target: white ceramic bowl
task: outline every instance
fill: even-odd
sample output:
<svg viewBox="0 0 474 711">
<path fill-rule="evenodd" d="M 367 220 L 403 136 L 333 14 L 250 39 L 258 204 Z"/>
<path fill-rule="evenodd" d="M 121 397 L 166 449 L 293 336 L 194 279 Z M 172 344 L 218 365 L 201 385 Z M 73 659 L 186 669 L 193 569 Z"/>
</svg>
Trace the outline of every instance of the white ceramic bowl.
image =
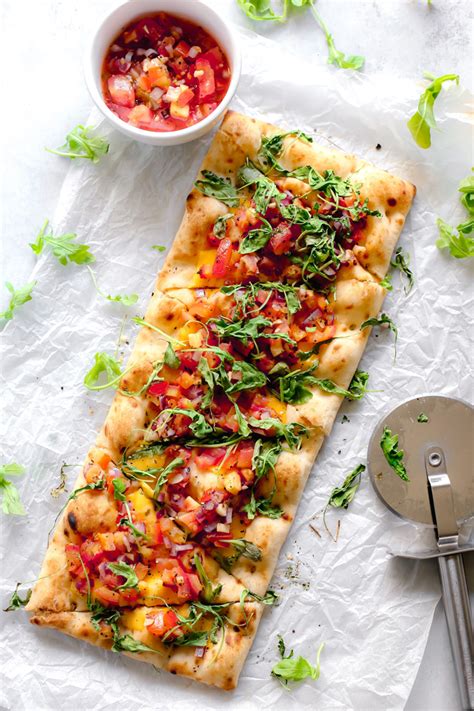
<svg viewBox="0 0 474 711">
<path fill-rule="evenodd" d="M 203 136 L 216 125 L 234 95 L 240 77 L 241 65 L 240 49 L 234 31 L 216 12 L 199 0 L 130 0 L 115 9 L 104 18 L 90 42 L 86 52 L 85 63 L 85 78 L 92 99 L 103 114 L 117 129 L 131 138 L 149 144 L 162 146 L 182 144 Z M 144 130 L 131 125 L 122 120 L 108 108 L 103 98 L 101 84 L 101 72 L 103 60 L 110 45 L 125 26 L 144 15 L 156 13 L 161 11 L 181 17 L 201 26 L 211 34 L 227 55 L 231 72 L 231 80 L 226 95 L 218 106 L 206 118 L 190 127 L 170 132 L 157 132 Z"/>
</svg>

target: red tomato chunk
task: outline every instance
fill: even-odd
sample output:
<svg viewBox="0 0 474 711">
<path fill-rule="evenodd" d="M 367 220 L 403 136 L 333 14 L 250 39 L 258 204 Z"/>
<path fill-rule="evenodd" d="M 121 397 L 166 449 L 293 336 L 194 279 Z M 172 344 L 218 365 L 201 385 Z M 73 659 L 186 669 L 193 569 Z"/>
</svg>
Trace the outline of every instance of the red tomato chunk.
<svg viewBox="0 0 474 711">
<path fill-rule="evenodd" d="M 212 36 L 200 27 L 189 22 L 165 13 L 159 13 L 153 16 L 145 17 L 128 25 L 109 47 L 103 63 L 102 74 L 102 90 L 106 104 L 121 120 L 143 129 L 153 131 L 173 131 L 191 126 L 201 121 L 215 109 L 223 99 L 229 86 L 231 74 L 227 58 Z"/>
</svg>

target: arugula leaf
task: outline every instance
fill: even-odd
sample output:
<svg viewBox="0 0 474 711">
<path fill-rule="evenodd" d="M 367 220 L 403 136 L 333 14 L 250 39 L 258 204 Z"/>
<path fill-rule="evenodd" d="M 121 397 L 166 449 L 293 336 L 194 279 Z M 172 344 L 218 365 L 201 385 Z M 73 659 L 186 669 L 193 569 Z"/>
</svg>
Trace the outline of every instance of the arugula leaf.
<svg viewBox="0 0 474 711">
<path fill-rule="evenodd" d="M 229 179 L 223 178 L 208 170 L 202 170 L 201 172 L 203 179 L 196 181 L 195 186 L 200 192 L 209 197 L 214 197 L 230 207 L 238 207 L 240 200 L 236 189 L 231 183 Z"/>
<path fill-rule="evenodd" d="M 278 21 L 282 22 L 286 20 L 289 7 L 305 7 L 312 4 L 313 0 L 283 0 L 283 6 L 281 14 L 275 14 L 272 8 L 270 0 L 236 0 L 239 6 L 249 19 L 256 21 Z"/>
<path fill-rule="evenodd" d="M 200 580 L 203 586 L 203 592 L 201 593 L 206 603 L 212 603 L 222 590 L 222 586 L 220 583 L 214 587 L 205 570 L 198 553 L 194 552 L 194 563 Z"/>
<path fill-rule="evenodd" d="M 359 70 L 363 67 L 365 60 L 364 56 L 356 55 L 346 55 L 342 52 L 336 49 L 333 37 L 323 19 L 311 3 L 310 5 L 313 15 L 323 31 L 325 36 L 329 52 L 328 57 L 328 63 L 344 69 L 350 69 Z"/>
<path fill-rule="evenodd" d="M 458 189 L 461 194 L 461 202 L 470 215 L 474 215 L 474 174 L 469 176 L 460 182 Z M 474 171 L 474 168 L 471 169 Z"/>
<path fill-rule="evenodd" d="M 282 446 L 281 442 L 268 440 L 257 439 L 255 442 L 252 460 L 252 469 L 255 473 L 256 479 L 258 481 L 270 471 L 274 472 L 277 460 L 282 450 Z"/>
<path fill-rule="evenodd" d="M 94 163 L 99 162 L 100 157 L 108 153 L 109 149 L 109 142 L 103 137 L 90 135 L 90 132 L 94 130 L 94 127 L 87 127 L 80 124 L 67 134 L 65 144 L 57 149 L 52 149 L 46 148 L 47 151 L 54 154 L 72 159 L 82 158 L 90 160 Z"/>
<path fill-rule="evenodd" d="M 131 634 L 126 634 L 124 635 L 115 635 L 113 645 L 111 649 L 114 652 L 129 652 L 133 653 L 146 652 L 151 652 L 161 654 L 161 652 L 138 641 Z"/>
<path fill-rule="evenodd" d="M 138 585 L 139 581 L 134 568 L 130 565 L 124 562 L 118 562 L 114 563 L 108 563 L 108 568 L 115 574 L 125 578 L 125 582 L 116 587 L 117 590 L 138 589 Z"/>
<path fill-rule="evenodd" d="M 194 434 L 196 438 L 204 438 L 213 433 L 213 429 L 211 425 L 208 424 L 203 414 L 194 410 L 176 407 L 177 408 L 169 408 L 162 411 L 159 416 L 166 414 L 172 415 L 177 414 L 185 415 L 191 419 L 191 423 L 189 426 L 190 431 Z"/>
<path fill-rule="evenodd" d="M 279 506 L 273 506 L 272 504 L 274 495 L 274 491 L 267 497 L 261 497 L 256 500 L 254 492 L 252 489 L 250 499 L 248 503 L 242 507 L 242 511 L 244 511 L 249 519 L 252 520 L 258 515 L 272 519 L 279 519 L 283 514 L 283 509 Z"/>
<path fill-rule="evenodd" d="M 124 502 L 126 501 L 125 491 L 126 491 L 128 484 L 124 479 L 118 478 L 112 479 L 113 490 L 113 494 L 114 500 Z"/>
<path fill-rule="evenodd" d="M 386 275 L 379 283 L 380 286 L 388 291 L 393 291 L 392 278 L 391 274 L 386 274 Z"/>
<path fill-rule="evenodd" d="M 429 420 L 428 416 L 424 413 L 423 412 L 418 415 L 417 420 L 418 423 L 425 423 L 429 422 Z"/>
<path fill-rule="evenodd" d="M 25 471 L 24 467 L 14 462 L 9 464 L 0 465 L 0 495 L 2 499 L 2 509 L 5 514 L 18 515 L 25 515 L 25 510 L 21 502 L 17 488 L 7 477 L 24 475 Z"/>
<path fill-rule="evenodd" d="M 306 371 L 293 371 L 297 375 L 292 379 L 292 372 L 280 379 L 283 384 L 284 389 L 280 390 L 282 397 L 290 397 L 295 387 L 293 399 L 287 401 L 293 403 L 300 403 L 308 401 L 312 396 L 312 392 L 303 386 L 309 385 L 316 386 L 326 392 L 342 396 L 350 400 L 357 400 L 362 398 L 367 391 L 366 386 L 369 376 L 365 371 L 357 370 L 353 377 L 347 390 L 339 386 L 330 379 L 323 379 L 314 377 L 311 373 L 318 366 L 316 365 Z"/>
<path fill-rule="evenodd" d="M 93 601 L 88 606 L 91 613 L 91 622 L 93 626 L 97 631 L 101 632 L 100 623 L 103 623 L 109 625 L 114 633 L 119 637 L 118 624 L 121 614 L 120 610 L 103 606 L 102 604 L 97 601 Z"/>
<path fill-rule="evenodd" d="M 436 127 L 436 120 L 434 114 L 434 104 L 436 99 L 441 92 L 443 83 L 449 81 L 454 81 L 459 85 L 459 75 L 455 74 L 447 74 L 436 78 L 432 75 L 425 73 L 425 77 L 433 80 L 421 95 L 419 101 L 417 110 L 409 120 L 407 125 L 417 145 L 424 149 L 431 147 L 431 129 Z"/>
<path fill-rule="evenodd" d="M 294 340 L 286 334 L 277 332 L 268 333 L 264 332 L 265 328 L 272 325 L 272 321 L 260 314 L 252 318 L 246 319 L 235 319 L 232 321 L 222 316 L 208 320 L 214 325 L 217 335 L 222 339 L 234 338 L 241 341 L 246 345 L 251 341 L 255 342 L 256 338 L 279 339 L 292 344 L 296 344 Z"/>
<path fill-rule="evenodd" d="M 152 245 L 152 249 L 156 250 L 154 251 L 162 252 L 166 251 L 166 246 L 160 245 Z"/>
<path fill-rule="evenodd" d="M 176 354 L 171 344 L 172 343 L 168 343 L 164 356 L 164 363 L 171 368 L 175 369 L 179 368 L 180 364 L 180 360 Z"/>
<path fill-rule="evenodd" d="M 175 469 L 180 467 L 184 465 L 185 461 L 180 457 L 176 457 L 165 466 L 162 470 L 157 478 L 154 489 L 154 497 L 156 498 L 167 481 L 169 476 Z"/>
<path fill-rule="evenodd" d="M 413 274 L 409 267 L 409 255 L 404 253 L 402 248 L 398 247 L 395 253 L 394 257 L 390 262 L 391 266 L 397 269 L 406 276 L 407 280 L 407 284 L 405 287 L 405 293 L 408 294 L 411 290 L 413 286 L 414 280 Z"/>
<path fill-rule="evenodd" d="M 279 662 L 273 666 L 271 674 L 279 679 L 285 686 L 290 681 L 301 681 L 307 678 L 317 680 L 320 675 L 320 656 L 325 644 L 321 644 L 317 652 L 316 665 L 312 666 L 310 662 L 301 656 L 295 657 L 292 649 L 287 656 L 283 639 L 280 634 L 278 637 L 278 648 L 281 658 Z"/>
<path fill-rule="evenodd" d="M 180 647 L 184 646 L 201 647 L 206 646 L 209 639 L 209 632 L 204 630 L 202 631 L 191 631 L 183 634 L 176 638 L 172 640 L 171 644 L 174 646 L 178 646 Z"/>
<path fill-rule="evenodd" d="M 277 282 L 252 282 L 246 285 L 240 284 L 221 287 L 222 293 L 233 295 L 243 317 L 261 309 L 263 305 L 259 306 L 256 302 L 257 295 L 259 291 L 276 291 L 282 294 L 285 299 L 287 309 L 290 315 L 297 313 L 301 307 L 301 303 L 298 294 L 298 288 L 294 286 Z"/>
<path fill-rule="evenodd" d="M 386 460 L 390 466 L 401 479 L 408 482 L 410 481 L 403 461 L 404 455 L 404 451 L 398 449 L 398 434 L 393 434 L 389 428 L 385 427 L 383 433 L 380 445 Z"/>
<path fill-rule="evenodd" d="M 90 390 L 102 390 L 115 385 L 124 375 L 121 370 L 120 365 L 114 357 L 109 355 L 105 352 L 99 352 L 94 354 L 94 363 L 84 378 L 84 385 Z M 97 384 L 102 373 L 106 373 L 107 377 L 107 382 L 101 385 Z"/>
<path fill-rule="evenodd" d="M 227 221 L 233 217 L 233 213 L 226 213 L 226 214 L 219 216 L 216 220 L 213 227 L 213 235 L 219 239 L 223 239 L 225 237 L 227 229 Z"/>
<path fill-rule="evenodd" d="M 247 598 L 250 598 L 256 601 L 269 606 L 276 605 L 279 600 L 279 596 L 273 590 L 268 590 L 263 596 L 253 592 L 248 589 L 243 589 L 240 596 L 240 604 L 242 608 Z"/>
<path fill-rule="evenodd" d="M 367 320 L 362 323 L 360 327 L 361 332 L 364 328 L 369 327 L 377 326 L 382 327 L 386 327 L 393 332 L 394 336 L 395 354 L 398 335 L 398 330 L 392 319 L 385 313 L 381 313 L 380 317 L 374 317 Z"/>
<path fill-rule="evenodd" d="M 68 261 L 81 265 L 91 263 L 95 261 L 95 257 L 89 251 L 88 245 L 75 242 L 77 235 L 74 233 L 68 233 L 58 236 L 54 236 L 52 232 L 45 234 L 50 220 L 46 220 L 40 230 L 35 242 L 29 244 L 36 255 L 41 254 L 46 244 L 51 250 L 53 255 L 62 265 L 66 265 Z"/>
<path fill-rule="evenodd" d="M 148 540 L 148 536 L 137 528 L 129 518 L 122 518 L 119 522 L 119 526 L 125 526 L 130 529 L 133 534 L 135 538 L 142 538 Z"/>
<path fill-rule="evenodd" d="M 437 224 L 440 234 L 436 242 L 436 246 L 440 249 L 448 249 L 452 256 L 459 259 L 466 258 L 474 257 L 474 238 L 467 235 L 460 231 L 460 227 L 464 227 L 467 223 L 458 226 L 458 233 L 456 234 L 455 230 L 441 218 L 437 218 Z"/>
<path fill-rule="evenodd" d="M 239 245 L 239 252 L 242 254 L 248 254 L 259 250 L 266 246 L 272 236 L 273 231 L 271 225 L 263 216 L 261 219 L 263 223 L 261 227 L 248 231 L 244 238 Z"/>
<path fill-rule="evenodd" d="M 22 583 L 17 583 L 14 591 L 10 599 L 9 605 L 4 610 L 5 612 L 12 611 L 19 609 L 27 605 L 31 597 L 32 589 L 28 589 L 25 594 L 25 598 L 21 598 L 18 591 Z"/>
<path fill-rule="evenodd" d="M 359 464 L 344 480 L 342 485 L 333 489 L 328 500 L 327 505 L 337 508 L 342 508 L 347 509 L 350 503 L 352 502 L 359 487 L 361 479 L 361 475 L 366 469 L 365 465 Z"/>
<path fill-rule="evenodd" d="M 130 306 L 134 304 L 138 301 L 138 294 L 133 293 L 129 295 L 123 294 L 114 296 L 108 295 L 102 291 L 99 287 L 96 279 L 95 274 L 91 268 L 87 267 L 91 276 L 94 285 L 96 289 L 97 293 L 105 299 L 111 302 L 118 302 L 126 306 Z"/>
<path fill-rule="evenodd" d="M 298 167 L 289 173 L 289 176 L 294 177 L 308 183 L 311 189 L 315 191 L 324 193 L 327 197 L 331 197 L 337 205 L 337 197 L 346 197 L 354 193 L 354 187 L 349 179 L 345 179 L 339 176 L 333 170 L 326 170 L 320 173 L 312 166 L 307 165 Z"/>
<path fill-rule="evenodd" d="M 278 159 L 283 149 L 283 139 L 289 136 L 293 136 L 308 143 L 313 143 L 313 138 L 298 129 L 280 134 L 275 134 L 268 137 L 266 136 L 262 137 L 260 149 L 257 157 L 260 163 L 268 168 L 272 168 L 283 173 L 286 172 L 278 162 Z"/>
<path fill-rule="evenodd" d="M 248 423 L 241 411 L 236 402 L 234 402 L 235 413 L 236 419 L 238 426 L 238 434 L 245 438 L 249 437 L 252 433 Z"/>
<path fill-rule="evenodd" d="M 265 214 L 267 210 L 269 203 L 274 200 L 279 204 L 283 196 L 274 182 L 268 178 L 247 159 L 246 163 L 239 169 L 238 178 L 238 182 L 241 187 L 255 186 L 255 190 L 253 198 L 257 212 L 261 214 Z"/>
<path fill-rule="evenodd" d="M 72 492 L 67 501 L 75 500 L 78 495 L 86 491 L 100 490 L 104 490 L 105 487 L 105 483 L 103 479 L 97 481 L 76 489 Z"/>
<path fill-rule="evenodd" d="M 369 378 L 369 374 L 365 371 L 357 369 L 352 379 L 348 389 L 350 394 L 348 398 L 350 400 L 357 400 L 362 398 L 366 394 L 367 390 L 367 383 Z"/>
<path fill-rule="evenodd" d="M 309 432 L 308 428 L 300 423 L 296 422 L 291 422 L 287 424 L 278 419 L 269 417 L 265 417 L 265 419 L 258 419 L 252 416 L 248 417 L 248 423 L 251 427 L 262 430 L 275 430 L 276 436 L 284 439 L 290 448 L 291 449 L 298 449 L 301 444 L 301 440 L 303 436 L 307 436 Z"/>
<path fill-rule="evenodd" d="M 317 362 L 309 368 L 305 370 L 300 369 L 292 371 L 288 371 L 288 366 L 280 362 L 270 371 L 269 375 L 278 374 L 283 371 L 285 374 L 278 377 L 273 381 L 273 385 L 278 395 L 279 399 L 283 402 L 294 404 L 302 404 L 308 401 L 312 398 L 313 394 L 311 390 L 306 386 L 314 384 L 314 376 L 311 374 L 319 367 Z"/>
<path fill-rule="evenodd" d="M 242 538 L 243 539 L 230 539 L 225 542 L 232 545 L 238 554 L 239 558 L 241 556 L 249 559 L 255 561 L 261 560 L 262 556 L 262 552 L 260 548 L 256 544 L 252 542 Z"/>
<path fill-rule="evenodd" d="M 0 313 L 0 319 L 9 320 L 13 318 L 15 309 L 33 299 L 32 298 L 31 294 L 37 283 L 36 281 L 32 281 L 17 289 L 16 290 L 10 282 L 5 282 L 6 287 L 12 295 L 7 309 Z"/>
</svg>

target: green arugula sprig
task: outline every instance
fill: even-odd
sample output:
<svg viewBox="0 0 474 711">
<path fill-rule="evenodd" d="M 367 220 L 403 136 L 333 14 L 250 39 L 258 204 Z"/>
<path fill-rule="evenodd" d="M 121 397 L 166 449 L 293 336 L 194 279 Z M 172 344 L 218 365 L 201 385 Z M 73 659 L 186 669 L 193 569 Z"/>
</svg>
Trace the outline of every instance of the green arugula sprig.
<svg viewBox="0 0 474 711">
<path fill-rule="evenodd" d="M 366 371 L 356 370 L 348 389 L 342 388 L 328 378 L 318 378 L 313 375 L 318 366 L 317 362 L 305 370 L 297 370 L 285 372 L 287 367 L 282 363 L 278 363 L 272 371 L 278 375 L 273 382 L 273 386 L 280 400 L 293 404 L 302 404 L 308 401 L 314 396 L 310 387 L 317 387 L 328 393 L 342 396 L 350 400 L 359 400 L 366 394 L 369 375 Z"/>
<path fill-rule="evenodd" d="M 336 48 L 333 37 L 324 21 L 311 2 L 309 4 L 313 15 L 320 26 L 324 33 L 328 49 L 328 63 L 343 69 L 349 69 L 360 70 L 363 68 L 365 61 L 365 57 L 358 55 L 346 55 L 341 51 Z"/>
<path fill-rule="evenodd" d="M 360 329 L 361 331 L 368 327 L 378 326 L 382 328 L 388 328 L 394 335 L 394 357 L 396 357 L 396 351 L 398 335 L 398 330 L 395 324 L 391 318 L 385 313 L 381 313 L 380 317 L 373 317 L 368 319 L 361 324 Z"/>
<path fill-rule="evenodd" d="M 138 590 L 138 586 L 139 580 L 133 567 L 125 562 L 108 563 L 108 568 L 116 575 L 124 578 L 125 579 L 123 583 L 117 586 L 116 590 L 124 590 L 133 589 Z"/>
<path fill-rule="evenodd" d="M 393 268 L 398 269 L 401 273 L 405 275 L 407 282 L 404 288 L 406 295 L 410 292 L 413 287 L 414 283 L 414 277 L 412 272 L 409 267 L 409 263 L 410 259 L 408 254 L 404 252 L 402 248 L 398 247 L 393 258 L 391 259 L 390 263 Z"/>
<path fill-rule="evenodd" d="M 14 476 L 22 476 L 25 472 L 24 467 L 14 462 L 8 464 L 0 465 L 0 494 L 2 501 L 2 509 L 5 514 L 18 515 L 25 515 L 25 510 L 21 501 L 17 488 L 8 478 Z"/>
<path fill-rule="evenodd" d="M 94 255 L 90 253 L 88 245 L 75 242 L 78 236 L 74 233 L 67 233 L 62 235 L 54 236 L 52 232 L 46 233 L 50 221 L 46 219 L 35 241 L 29 245 L 36 255 L 41 255 L 45 246 L 49 247 L 53 255 L 62 265 L 66 265 L 68 261 L 79 265 L 91 263 L 95 261 Z"/>
<path fill-rule="evenodd" d="M 201 593 L 203 600 L 207 603 L 213 603 L 220 593 L 223 585 L 219 584 L 214 587 L 206 572 L 197 550 L 194 554 L 194 564 L 199 578 L 203 586 L 203 589 Z"/>
<path fill-rule="evenodd" d="M 294 286 L 277 282 L 251 282 L 248 284 L 238 284 L 221 287 L 222 293 L 234 296 L 239 314 L 242 318 L 250 315 L 263 309 L 271 297 L 271 292 L 276 291 L 283 295 L 289 315 L 297 313 L 301 307 L 301 303 L 298 294 L 298 288 Z M 268 299 L 262 304 L 256 304 L 257 294 L 262 291 L 268 291 Z"/>
<path fill-rule="evenodd" d="M 238 207 L 240 200 L 237 190 L 232 184 L 229 179 L 223 178 L 208 170 L 201 170 L 202 179 L 195 181 L 195 187 L 206 196 L 216 198 L 225 204 L 230 207 Z"/>
<path fill-rule="evenodd" d="M 64 145 L 57 149 L 46 148 L 45 150 L 56 155 L 69 158 L 73 160 L 79 158 L 90 160 L 94 163 L 97 163 L 103 155 L 107 154 L 109 149 L 109 143 L 104 137 L 91 135 L 95 127 L 89 127 L 79 124 L 67 134 Z"/>
<path fill-rule="evenodd" d="M 426 149 L 431 146 L 431 129 L 436 127 L 436 120 L 434 114 L 434 105 L 435 101 L 442 89 L 442 85 L 448 81 L 454 81 L 459 85 L 459 75 L 455 74 L 448 74 L 435 78 L 432 74 L 425 72 L 424 77 L 432 81 L 421 95 L 419 101 L 417 110 L 409 120 L 407 125 L 413 138 L 419 147 Z"/>
<path fill-rule="evenodd" d="M 118 302 L 125 306 L 130 306 L 134 304 L 138 301 L 138 294 L 133 293 L 129 295 L 124 294 L 120 294 L 115 296 L 109 295 L 104 292 L 99 288 L 95 274 L 93 270 L 89 267 L 87 267 L 91 276 L 94 286 L 98 294 L 103 298 L 111 302 Z"/>
<path fill-rule="evenodd" d="M 300 130 L 296 130 L 270 136 L 263 136 L 260 149 L 257 158 L 260 164 L 267 170 L 274 169 L 281 173 L 285 173 L 285 169 L 279 164 L 278 160 L 283 150 L 284 144 L 283 142 L 285 138 L 290 136 L 308 143 L 313 143 L 313 138 Z"/>
<path fill-rule="evenodd" d="M 408 476 L 406 468 L 403 461 L 404 455 L 404 451 L 398 449 L 398 442 L 399 438 L 398 434 L 393 434 L 391 430 L 385 426 L 380 443 L 380 445 L 386 460 L 395 473 L 404 481 L 409 482 L 410 480 Z"/>
<path fill-rule="evenodd" d="M 17 289 L 9 282 L 5 282 L 5 285 L 11 295 L 9 305 L 7 309 L 0 313 L 0 320 L 2 319 L 6 321 L 11 320 L 14 316 L 15 310 L 20 306 L 32 300 L 32 292 L 37 283 L 36 281 L 32 281 Z"/>
<path fill-rule="evenodd" d="M 278 679 L 282 684 L 287 686 L 289 681 L 294 681 L 298 682 L 309 678 L 313 680 L 318 680 L 320 675 L 320 656 L 325 644 L 321 644 L 317 652 L 316 663 L 314 666 L 306 659 L 301 656 L 295 657 L 292 649 L 287 656 L 284 640 L 281 635 L 278 635 L 278 648 L 281 660 L 274 665 L 270 674 Z"/>
<path fill-rule="evenodd" d="M 474 221 L 474 175 L 470 175 L 460 183 L 458 189 L 461 195 L 460 199 L 468 214 L 468 218 L 465 222 L 458 224 L 456 229 L 445 222 L 442 218 L 438 218 L 437 223 L 440 235 L 436 242 L 436 246 L 440 249 L 448 249 L 451 255 L 456 258 L 469 258 L 474 256 Z"/>
<path fill-rule="evenodd" d="M 10 599 L 9 604 L 4 610 L 6 612 L 13 611 L 25 607 L 28 603 L 31 597 L 32 593 L 32 589 L 28 589 L 25 594 L 25 597 L 20 597 L 19 589 L 22 583 L 17 583 L 14 591 Z"/>
<path fill-rule="evenodd" d="M 245 163 L 239 170 L 237 178 L 240 188 L 247 188 L 254 186 L 254 193 L 253 198 L 257 212 L 261 215 L 265 214 L 269 205 L 273 200 L 279 205 L 284 195 L 279 190 L 275 182 L 263 174 L 252 162 L 248 157 Z"/>
<path fill-rule="evenodd" d="M 83 381 L 85 386 L 90 390 L 95 391 L 99 391 L 115 385 L 120 381 L 127 371 L 122 372 L 121 367 L 117 360 L 112 356 L 104 352 L 98 352 L 94 354 L 94 362 L 92 366 L 85 376 Z M 103 372 L 107 375 L 107 382 L 102 384 L 97 384 Z"/>
<path fill-rule="evenodd" d="M 360 485 L 362 473 L 367 469 L 364 464 L 359 464 L 353 471 L 348 474 L 344 480 L 342 485 L 334 488 L 331 493 L 323 511 L 323 521 L 325 529 L 330 535 L 332 539 L 336 542 L 339 529 L 339 521 L 336 536 L 330 531 L 326 521 L 326 514 L 329 507 L 347 509 L 354 498 Z"/>
</svg>

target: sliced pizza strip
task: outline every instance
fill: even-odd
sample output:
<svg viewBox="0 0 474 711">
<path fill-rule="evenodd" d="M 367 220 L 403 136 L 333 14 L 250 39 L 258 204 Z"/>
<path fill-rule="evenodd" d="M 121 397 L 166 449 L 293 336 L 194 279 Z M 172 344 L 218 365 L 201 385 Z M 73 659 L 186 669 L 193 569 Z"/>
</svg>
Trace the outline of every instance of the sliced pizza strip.
<svg viewBox="0 0 474 711">
<path fill-rule="evenodd" d="M 249 280 L 270 281 L 276 279 L 289 283 L 303 282 L 316 288 L 333 282 L 337 272 L 356 256 L 363 268 L 380 281 L 389 269 L 390 258 L 415 194 L 414 186 L 351 155 L 317 145 L 299 131 L 283 132 L 275 126 L 229 111 L 208 152 L 193 190 L 188 197 L 185 215 L 158 281 L 159 288 L 166 290 L 173 288 L 215 286 Z"/>
<path fill-rule="evenodd" d="M 256 632 L 264 606 L 259 602 L 237 602 L 226 605 L 207 605 L 192 604 L 154 608 L 140 607 L 120 614 L 110 610 L 95 615 L 88 612 L 36 612 L 31 619 L 32 624 L 53 628 L 80 640 L 124 654 L 139 661 L 146 662 L 175 674 L 179 674 L 204 683 L 228 690 L 234 688 Z"/>
</svg>

